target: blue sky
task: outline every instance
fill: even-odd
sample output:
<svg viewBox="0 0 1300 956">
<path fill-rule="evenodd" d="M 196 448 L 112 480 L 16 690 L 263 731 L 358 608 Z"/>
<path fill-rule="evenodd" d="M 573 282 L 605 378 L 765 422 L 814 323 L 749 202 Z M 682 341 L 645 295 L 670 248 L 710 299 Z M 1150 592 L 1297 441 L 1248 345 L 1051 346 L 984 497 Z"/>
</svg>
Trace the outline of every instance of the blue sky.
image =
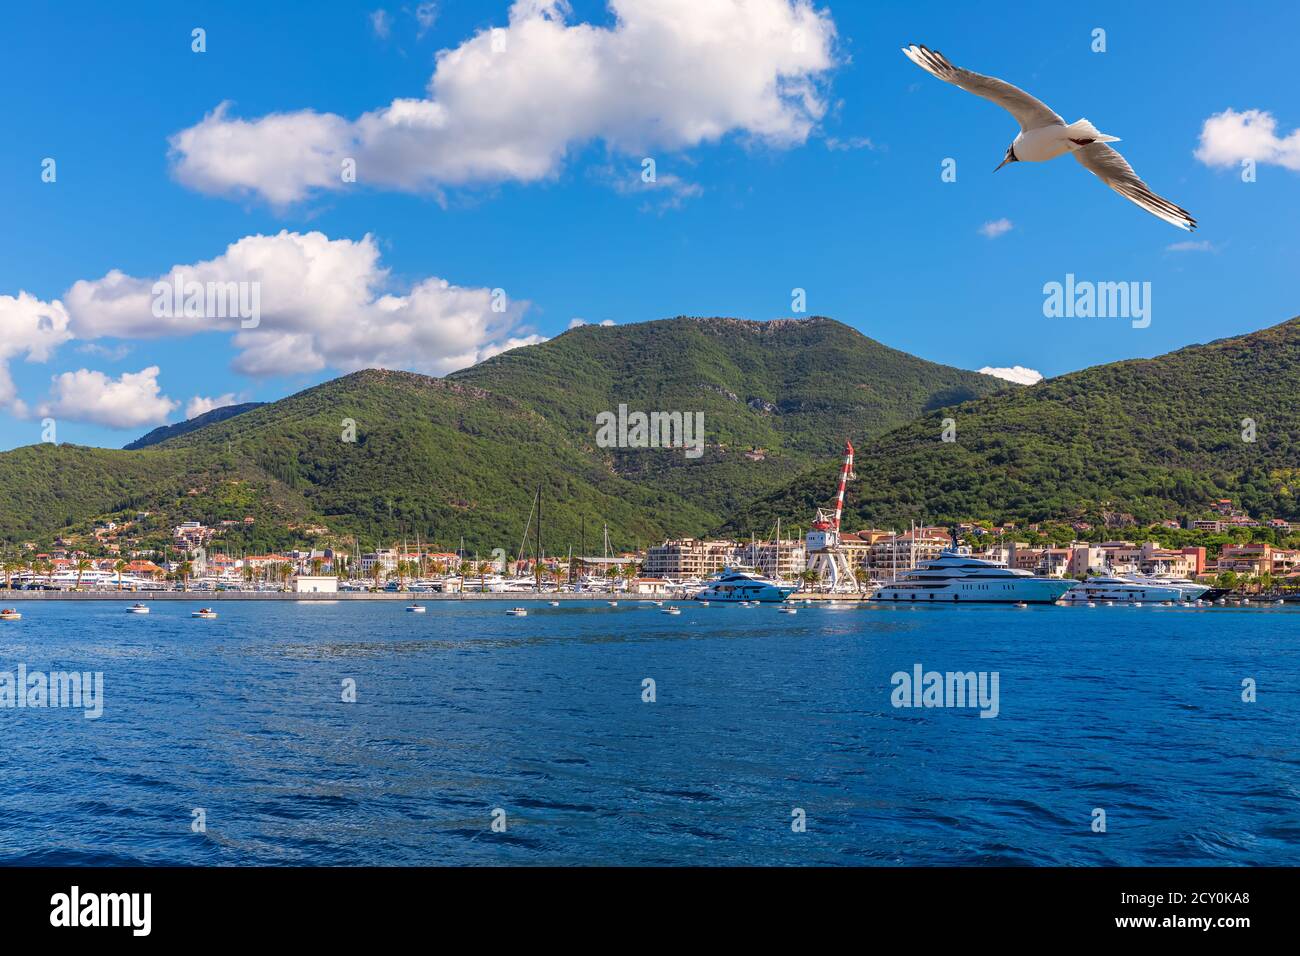
<svg viewBox="0 0 1300 956">
<path fill-rule="evenodd" d="M 765 0 L 834 32 L 824 69 L 810 53 L 803 76 L 817 105 L 771 114 L 761 104 L 717 135 L 684 133 L 742 100 L 722 79 L 691 90 L 691 70 L 652 74 L 676 54 L 631 45 L 638 83 L 671 87 L 665 99 L 618 109 L 625 78 L 596 45 L 592 64 L 572 53 L 527 68 L 529 107 L 505 109 L 500 91 L 458 122 L 493 145 L 560 141 L 560 153 L 548 159 L 526 149 L 502 173 L 498 148 L 466 161 L 463 138 L 370 142 L 355 185 L 312 188 L 288 203 L 222 175 L 262 181 L 285 175 L 276 140 L 258 134 L 261 167 L 234 173 L 227 156 L 168 146 L 227 102 L 210 126 L 311 109 L 296 143 L 333 113 L 342 127 L 397 100 L 426 98 L 436 56 L 508 22 L 508 2 L 442 0 L 437 4 L 359 4 L 20 4 L 0 12 L 0 74 L 5 132 L 0 161 L 0 323 L 32 321 L 13 304 L 19 295 L 68 307 L 68 332 L 44 351 L 0 344 L 13 386 L 0 422 L 0 449 L 39 441 L 44 413 L 57 419 L 59 440 L 118 447 L 162 420 L 181 421 L 193 397 L 272 400 L 378 358 L 388 364 L 439 372 L 510 343 L 560 334 L 573 321 L 629 323 L 688 313 L 766 319 L 791 315 L 791 289 L 806 289 L 808 313 L 829 315 L 908 353 L 966 368 L 1024 366 L 1051 375 L 1263 328 L 1292 317 L 1300 240 L 1293 224 L 1300 183 L 1300 109 L 1290 63 L 1245 40 L 1300 34 L 1296 8 L 1236 10 L 1212 3 L 1089 5 L 1086 11 L 1050 4 L 829 3 L 802 12 L 786 0 Z M 416 347 L 369 351 L 339 331 L 313 333 L 311 296 L 289 308 L 300 337 L 277 340 L 276 302 L 264 304 L 266 339 L 240 345 L 227 327 L 186 334 L 71 306 L 74 282 L 99 282 L 114 269 L 147 285 L 176 266 L 216 259 L 241 238 L 285 232 L 328 236 L 345 272 L 353 265 L 376 282 L 365 305 L 380 322 L 379 295 L 407 296 L 406 320 L 443 329 Z M 1071 120 L 1086 116 L 1107 133 L 1150 186 L 1197 216 L 1201 228 L 1190 236 L 1121 199 L 1069 158 L 993 171 L 1018 129 L 1008 113 L 918 70 L 898 49 L 911 41 L 942 50 L 955 64 L 1017 83 Z M 1126 319 L 1044 318 L 1042 285 L 1070 274 L 1086 280 L 1151 282 L 1152 324 L 1138 330 Z M 1226 111 L 1260 111 L 1249 128 L 1216 131 L 1217 166 L 1195 156 L 1207 120 Z M 605 3 L 574 2 L 561 27 L 616 32 L 621 25 Z M 152 424 L 114 408 L 156 366 Z M 508 291 L 510 310 L 480 322 L 473 314 L 496 287 Z M 428 301 L 413 293 L 435 278 L 467 292 L 452 303 L 431 288 Z M 1243 183 L 1233 150 L 1257 153 L 1256 181 Z M 640 186 L 642 157 L 655 158 L 658 188 Z M 548 95 L 589 70 L 596 87 Z M 206 53 L 191 52 L 193 28 L 206 30 Z M 1012 227 L 993 239 L 980 229 L 1005 218 Z M 956 159 L 957 181 L 941 181 L 943 159 Z M 57 181 L 41 181 L 45 157 L 56 159 Z M 318 357 L 294 367 L 315 333 Z M 1096 27 L 1105 29 L 1106 52 L 1091 51 Z M 466 349 L 456 349 L 457 321 L 469 329 Z M 731 49 L 749 67 L 759 56 Z"/>
</svg>

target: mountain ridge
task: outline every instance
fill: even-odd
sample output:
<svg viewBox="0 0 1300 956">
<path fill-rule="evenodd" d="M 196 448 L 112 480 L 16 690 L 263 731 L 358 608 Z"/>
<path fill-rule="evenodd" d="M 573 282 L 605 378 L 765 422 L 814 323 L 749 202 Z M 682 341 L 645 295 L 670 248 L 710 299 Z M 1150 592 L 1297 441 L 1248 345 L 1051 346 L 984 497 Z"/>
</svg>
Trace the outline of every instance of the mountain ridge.
<svg viewBox="0 0 1300 956">
<path fill-rule="evenodd" d="M 861 418 L 878 428 L 908 420 L 945 396 L 987 394 L 1017 386 L 894 351 L 834 320 L 819 318 L 758 323 L 734 318 L 676 318 L 624 326 L 579 327 L 544 343 L 518 348 L 443 378 L 381 368 L 350 373 L 277 400 L 164 433 L 161 439 L 134 450 L 100 450 L 68 446 L 34 446 L 0 454 L 0 489 L 18 505 L 0 518 L 0 538 L 41 537 L 111 514 L 150 510 L 160 535 L 165 520 L 254 521 L 239 531 L 247 545 L 286 546 L 305 528 L 325 525 L 334 533 L 373 542 L 405 533 L 515 549 L 539 481 L 551 501 L 547 519 L 555 534 L 580 542 L 584 523 L 591 539 L 605 522 L 624 548 L 672 534 L 700 533 L 723 520 L 727 512 L 832 454 Z M 596 445 L 595 415 L 624 399 L 648 410 L 675 409 L 705 413 L 709 449 L 702 462 L 689 461 L 679 449 L 605 449 Z M 40 469 L 64 478 L 42 480 Z M 135 456 L 151 456 L 146 469 Z"/>
</svg>

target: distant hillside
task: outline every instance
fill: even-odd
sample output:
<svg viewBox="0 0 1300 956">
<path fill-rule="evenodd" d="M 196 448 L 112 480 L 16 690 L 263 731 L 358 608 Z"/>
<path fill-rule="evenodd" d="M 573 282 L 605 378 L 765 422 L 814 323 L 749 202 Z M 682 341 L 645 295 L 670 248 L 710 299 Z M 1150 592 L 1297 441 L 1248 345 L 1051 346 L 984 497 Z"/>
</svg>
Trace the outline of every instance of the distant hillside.
<svg viewBox="0 0 1300 956">
<path fill-rule="evenodd" d="M 448 377 L 508 396 L 533 409 L 603 460 L 619 476 L 695 502 L 715 514 L 725 514 L 821 462 L 838 459 L 845 437 L 877 436 L 934 408 L 1017 388 L 1000 379 L 929 362 L 886 346 L 837 321 L 825 317 L 759 322 L 725 318 L 680 318 L 623 326 L 580 326 L 540 345 L 510 351 Z M 631 410 L 703 412 L 708 452 L 694 461 L 677 452 L 594 448 L 596 414 L 616 410 L 621 402 Z"/>
<path fill-rule="evenodd" d="M 154 429 L 143 436 L 124 446 L 124 450 L 136 450 L 158 444 L 169 439 L 230 418 L 260 407 L 265 403 L 252 402 L 216 408 L 186 421 L 170 425 L 165 425 Z"/>
<path fill-rule="evenodd" d="M 933 410 L 918 420 L 861 446 L 847 509 L 847 526 L 897 525 L 913 518 L 937 522 L 976 519 L 1035 521 L 1060 516 L 1099 517 L 1105 512 L 1130 514 L 1142 522 L 1203 512 L 1211 500 L 1228 496 L 1252 514 L 1300 519 L 1300 318 L 1262 331 L 1188 348 L 1156 358 L 1103 365 L 953 407 Z M 778 516 L 801 521 L 833 493 L 835 468 L 829 462 L 733 515 L 725 526 L 732 531 L 768 527 Z M 955 420 L 956 442 L 940 441 L 945 417 Z M 1243 441 L 1244 419 L 1255 422 L 1255 441 Z"/>
<path fill-rule="evenodd" d="M 302 528 L 320 525 L 373 543 L 405 534 L 480 549 L 517 550 L 539 482 L 546 493 L 546 537 L 553 547 L 579 546 L 584 520 L 588 544 L 596 543 L 606 522 L 617 548 L 639 546 L 671 534 L 699 534 L 725 520 L 733 508 L 767 493 L 819 462 L 837 457 L 844 437 L 879 433 L 939 405 L 1016 387 L 986 376 L 930 363 L 880 344 L 829 318 L 767 322 L 681 318 L 619 327 L 582 327 L 538 345 L 513 350 L 445 379 L 376 369 L 345 376 L 276 402 L 172 426 L 166 434 L 151 433 L 123 451 L 45 445 L 0 454 L 0 491 L 17 505 L 0 513 L 0 537 L 9 540 L 42 536 L 105 515 L 147 510 L 160 531 L 170 519 L 192 518 L 209 522 L 255 517 L 237 532 L 268 548 L 300 540 Z M 695 462 L 673 449 L 607 449 L 595 447 L 596 415 L 622 404 L 641 411 L 704 412 L 707 449 Z M 347 420 L 354 422 L 356 442 L 342 441 Z"/>
</svg>

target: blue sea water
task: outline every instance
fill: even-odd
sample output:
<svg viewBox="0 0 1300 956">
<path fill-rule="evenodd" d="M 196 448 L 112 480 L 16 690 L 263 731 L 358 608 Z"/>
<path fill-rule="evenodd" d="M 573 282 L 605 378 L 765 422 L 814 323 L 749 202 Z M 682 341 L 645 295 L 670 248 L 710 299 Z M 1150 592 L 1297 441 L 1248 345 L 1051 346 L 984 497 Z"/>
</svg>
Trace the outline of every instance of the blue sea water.
<svg viewBox="0 0 1300 956">
<path fill-rule="evenodd" d="M 1300 608 L 812 607 L 788 617 L 771 607 L 691 606 L 674 618 L 643 604 L 530 604 L 528 618 L 507 617 L 500 602 L 430 602 L 425 615 L 406 614 L 400 602 L 278 603 L 222 602 L 215 622 L 189 618 L 196 605 L 159 602 L 148 616 L 130 615 L 119 603 L 25 602 L 22 622 L 0 623 L 0 671 L 103 671 L 104 714 L 92 721 L 75 709 L 0 709 L 0 864 L 652 864 L 857 865 L 1006 864 L 1151 865 L 1300 863 Z M 919 665 L 928 670 L 998 672 L 998 716 L 982 719 L 977 708 L 895 708 L 891 677 Z M 193 809 L 204 809 L 206 832 L 192 832 Z M 1094 809 L 1105 810 L 1106 832 L 1093 832 Z M 1245 679 L 1256 682 L 1257 701 L 1242 701 Z M 644 679 L 654 680 L 655 701 L 643 702 Z M 504 810 L 505 832 L 491 829 L 496 809 Z M 355 681 L 356 702 L 343 701 L 346 680 Z"/>
</svg>

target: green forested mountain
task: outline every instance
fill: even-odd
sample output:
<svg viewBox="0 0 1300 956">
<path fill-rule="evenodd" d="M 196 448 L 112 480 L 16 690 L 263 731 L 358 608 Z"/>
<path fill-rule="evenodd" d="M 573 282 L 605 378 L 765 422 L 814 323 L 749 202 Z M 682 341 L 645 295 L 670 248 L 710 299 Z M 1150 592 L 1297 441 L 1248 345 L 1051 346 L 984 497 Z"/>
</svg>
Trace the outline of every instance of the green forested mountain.
<svg viewBox="0 0 1300 956">
<path fill-rule="evenodd" d="M 725 521 L 729 511 L 837 453 L 847 434 L 876 434 L 941 404 L 1010 388 L 993 378 L 934 364 L 887 348 L 828 318 L 762 323 L 725 319 L 676 319 L 619 327 L 580 327 L 543 344 L 517 349 L 445 379 L 385 370 L 354 373 L 269 404 L 192 428 L 177 428 L 140 451 L 40 445 L 0 454 L 0 536 L 6 540 L 40 538 L 103 516 L 150 510 L 149 524 L 160 532 L 169 522 L 256 519 L 237 531 L 249 546 L 285 546 L 301 538 L 302 528 L 323 524 L 339 535 L 360 535 L 368 544 L 406 534 L 481 549 L 517 549 L 538 483 L 544 487 L 547 539 L 557 550 L 578 543 L 584 519 L 588 543 L 596 542 L 605 522 L 617 547 L 628 547 L 680 533 L 700 533 Z M 595 447 L 596 415 L 623 403 L 634 410 L 704 412 L 706 448 L 698 461 L 670 449 L 609 450 Z"/>
<path fill-rule="evenodd" d="M 681 318 L 617 327 L 581 326 L 539 346 L 507 352 L 449 377 L 451 381 L 473 384 L 527 405 L 606 461 L 621 476 L 700 504 L 713 514 L 726 515 L 818 463 L 839 458 L 845 437 L 877 436 L 933 408 L 1015 388 L 993 377 L 932 363 L 885 346 L 836 321 L 824 317 L 760 322 L 723 318 Z M 595 418 L 600 411 L 615 411 L 621 402 L 631 411 L 703 411 L 707 451 L 694 461 L 679 453 L 638 450 L 610 452 L 594 448 Z"/>
<path fill-rule="evenodd" d="M 219 407 L 182 422 L 158 427 L 123 447 L 128 450 L 142 449 L 181 435 L 255 409 L 265 403 L 252 402 Z"/>
<path fill-rule="evenodd" d="M 933 410 L 918 420 L 861 445 L 846 510 L 848 528 L 897 525 L 913 518 L 936 522 L 976 519 L 1035 521 L 1070 515 L 1098 520 L 1106 513 L 1130 514 L 1140 522 L 1203 513 L 1214 498 L 1229 497 L 1251 514 L 1300 519 L 1300 318 L 1262 331 L 1192 347 L 1149 360 L 1131 360 L 1092 368 L 960 405 Z M 834 464 L 828 462 L 731 517 L 726 527 L 739 532 L 767 527 L 778 517 L 800 521 L 834 489 Z M 943 419 L 953 418 L 956 441 L 942 442 Z"/>
</svg>

